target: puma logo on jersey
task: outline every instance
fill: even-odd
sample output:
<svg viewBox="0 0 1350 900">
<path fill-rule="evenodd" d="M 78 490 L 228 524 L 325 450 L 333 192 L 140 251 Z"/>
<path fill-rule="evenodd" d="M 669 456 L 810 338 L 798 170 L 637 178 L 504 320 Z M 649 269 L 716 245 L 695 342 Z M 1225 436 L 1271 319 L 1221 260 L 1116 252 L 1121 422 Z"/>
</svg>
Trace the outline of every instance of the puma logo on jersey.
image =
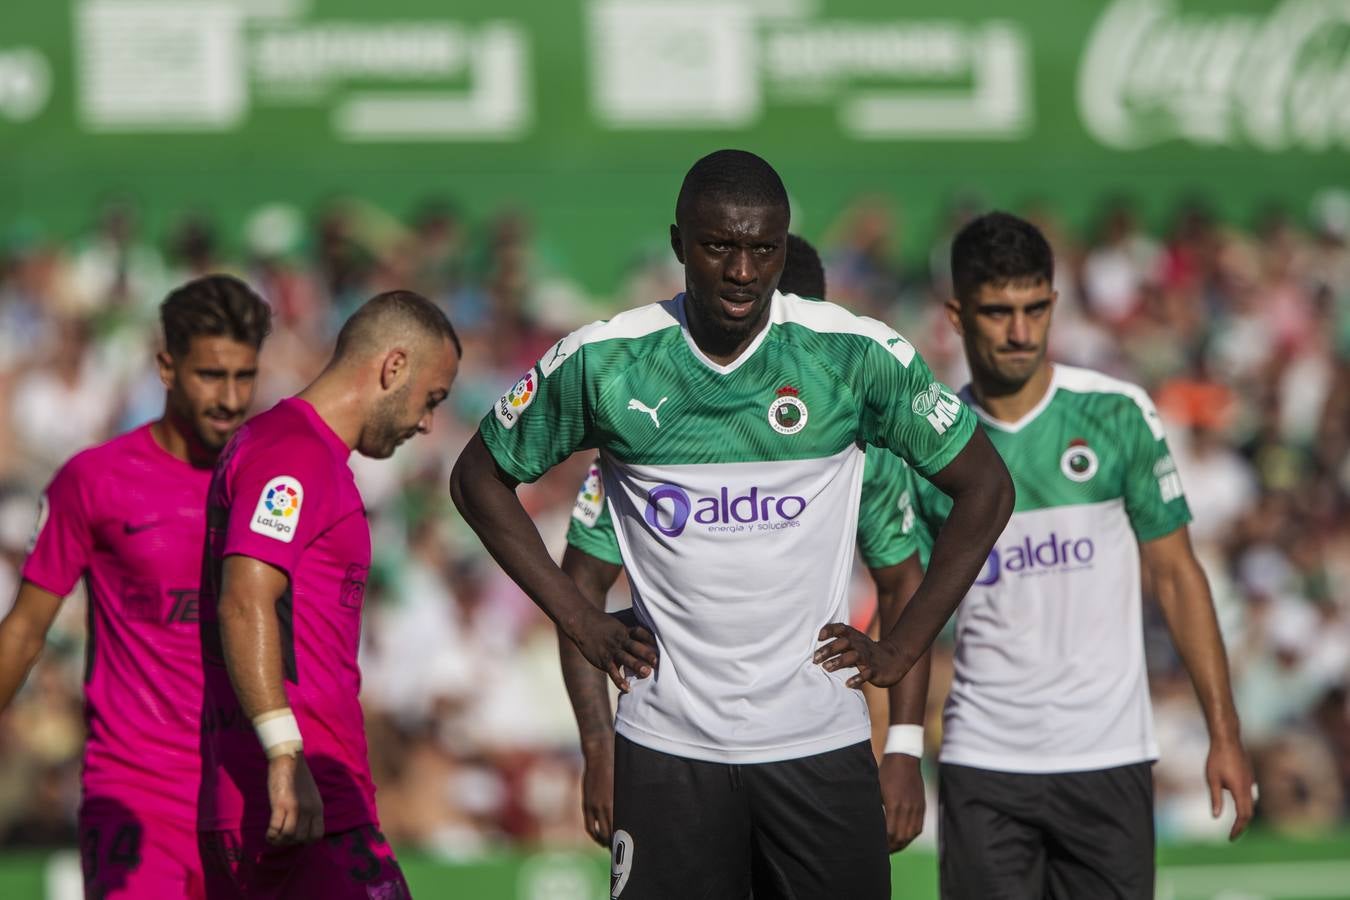
<svg viewBox="0 0 1350 900">
<path fill-rule="evenodd" d="M 660 408 L 668 399 L 668 397 L 662 397 L 655 407 L 649 407 L 636 398 L 630 399 L 627 409 L 631 411 L 639 411 L 648 414 L 657 428 L 659 429 L 660 425 L 658 417 L 658 412 Z"/>
</svg>

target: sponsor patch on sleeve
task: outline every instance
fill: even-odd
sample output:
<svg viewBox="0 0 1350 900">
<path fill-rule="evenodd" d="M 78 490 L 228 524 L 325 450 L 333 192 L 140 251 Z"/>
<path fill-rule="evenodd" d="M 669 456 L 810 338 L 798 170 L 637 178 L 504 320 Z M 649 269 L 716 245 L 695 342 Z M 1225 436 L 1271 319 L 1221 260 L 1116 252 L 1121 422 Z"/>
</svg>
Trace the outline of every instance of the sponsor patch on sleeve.
<svg viewBox="0 0 1350 900">
<path fill-rule="evenodd" d="M 572 517 L 588 528 L 593 528 L 599 519 L 604 503 L 603 480 L 597 461 L 590 467 L 587 477 L 580 489 L 573 508 Z"/>
<path fill-rule="evenodd" d="M 531 368 L 516 384 L 513 388 L 501 397 L 494 407 L 495 416 L 504 428 L 510 429 L 516 424 L 520 416 L 534 400 L 538 392 L 537 383 L 538 379 L 534 368 Z"/>
<path fill-rule="evenodd" d="M 250 523 L 250 530 L 285 543 L 289 543 L 295 538 L 302 509 L 304 490 L 299 480 L 292 476 L 284 475 L 270 479 L 261 492 Z"/>
<path fill-rule="evenodd" d="M 911 405 L 913 413 L 926 419 L 938 435 L 942 435 L 955 422 L 963 404 L 939 382 L 934 382 L 913 398 Z"/>
</svg>

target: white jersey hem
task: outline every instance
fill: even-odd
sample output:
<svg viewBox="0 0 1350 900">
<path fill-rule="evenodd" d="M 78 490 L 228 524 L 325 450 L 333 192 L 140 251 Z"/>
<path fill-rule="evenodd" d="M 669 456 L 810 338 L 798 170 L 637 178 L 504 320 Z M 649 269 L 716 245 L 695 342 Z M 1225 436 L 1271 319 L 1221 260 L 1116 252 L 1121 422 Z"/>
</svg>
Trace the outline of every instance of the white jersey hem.
<svg viewBox="0 0 1350 900">
<path fill-rule="evenodd" d="M 1152 742 L 1143 746 L 1087 754 L 1018 756 L 986 754 L 942 747 L 939 756 L 939 763 L 967 766 L 991 771 L 1024 774 L 1050 774 L 1098 770 L 1158 760 L 1160 754 L 1157 744 Z"/>
<path fill-rule="evenodd" d="M 648 749 L 688 759 L 733 764 L 749 764 L 770 763 L 803 758 L 845 748 L 871 739 L 870 723 L 851 728 L 846 731 L 795 744 L 741 749 L 700 745 L 655 735 L 616 717 L 615 732 Z"/>
</svg>

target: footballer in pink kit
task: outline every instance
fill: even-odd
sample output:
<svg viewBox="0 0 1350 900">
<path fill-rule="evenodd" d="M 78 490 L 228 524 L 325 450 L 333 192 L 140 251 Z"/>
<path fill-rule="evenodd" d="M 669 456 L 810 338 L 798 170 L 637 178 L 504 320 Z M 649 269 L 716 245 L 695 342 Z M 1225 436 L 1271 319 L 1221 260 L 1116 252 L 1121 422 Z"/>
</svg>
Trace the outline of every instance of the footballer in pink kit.
<svg viewBox="0 0 1350 900">
<path fill-rule="evenodd" d="M 407 897 L 408 889 L 393 853 L 380 833 L 364 732 L 358 663 L 363 599 L 372 546 L 364 506 L 347 461 L 353 449 L 372 458 L 388 458 L 402 441 L 429 430 L 433 408 L 446 397 L 458 368 L 459 343 L 444 313 L 419 295 L 402 291 L 378 295 L 357 311 L 341 330 L 333 359 L 312 385 L 247 423 L 221 455 L 212 480 L 207 510 L 210 569 L 203 583 L 205 703 L 202 713 L 203 779 L 198 821 L 209 898 L 322 897 L 329 900 Z"/>
<path fill-rule="evenodd" d="M 86 896 L 99 898 L 202 897 L 205 889 L 196 842 L 196 785 L 200 779 L 199 724 L 202 694 L 201 642 L 198 617 L 207 491 L 216 454 L 242 422 L 253 392 L 258 350 L 271 322 L 267 305 L 240 280 L 224 276 L 207 276 L 173 291 L 161 307 L 166 347 L 158 362 L 167 393 L 165 417 L 76 455 L 55 475 L 41 502 L 38 527 L 14 607 L 0 626 L 0 706 L 7 705 L 35 660 L 62 599 L 82 580 L 87 594 L 89 625 L 84 692 L 88 736 L 83 762 L 79 836 Z"/>
</svg>

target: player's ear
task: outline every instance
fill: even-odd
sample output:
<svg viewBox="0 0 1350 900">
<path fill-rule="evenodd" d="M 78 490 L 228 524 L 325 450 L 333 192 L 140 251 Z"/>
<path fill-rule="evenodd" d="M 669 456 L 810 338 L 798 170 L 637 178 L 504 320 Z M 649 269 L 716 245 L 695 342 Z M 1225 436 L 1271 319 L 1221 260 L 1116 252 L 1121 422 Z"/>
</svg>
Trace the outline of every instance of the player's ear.
<svg viewBox="0 0 1350 900">
<path fill-rule="evenodd" d="M 409 368 L 409 354 L 404 348 L 394 348 L 386 353 L 381 368 L 381 387 L 387 391 L 397 388 L 407 376 Z"/>
<path fill-rule="evenodd" d="M 964 328 L 961 317 L 961 307 L 959 299 L 953 298 L 947 301 L 945 305 L 945 309 L 948 319 L 956 333 L 960 336 L 964 336 Z"/>
<path fill-rule="evenodd" d="M 174 361 L 171 355 L 166 351 L 161 350 L 156 355 L 156 361 L 161 382 L 166 390 L 172 390 L 176 383 L 176 372 L 174 368 Z"/>
<path fill-rule="evenodd" d="M 672 248 L 677 259 L 682 265 L 685 264 L 684 252 L 680 232 L 677 224 L 670 225 L 670 238 Z"/>
</svg>

